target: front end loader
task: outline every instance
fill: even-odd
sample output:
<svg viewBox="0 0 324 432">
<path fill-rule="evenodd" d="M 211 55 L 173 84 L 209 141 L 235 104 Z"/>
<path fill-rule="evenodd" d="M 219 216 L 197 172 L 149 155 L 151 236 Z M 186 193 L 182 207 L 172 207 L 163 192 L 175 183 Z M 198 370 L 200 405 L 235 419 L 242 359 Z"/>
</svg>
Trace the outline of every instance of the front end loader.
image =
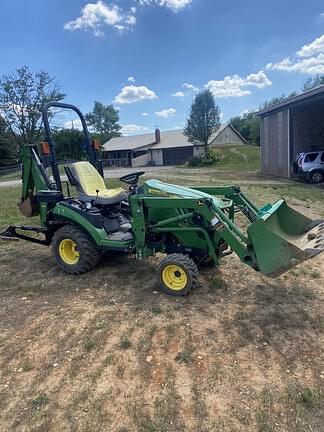
<svg viewBox="0 0 324 432">
<path fill-rule="evenodd" d="M 216 267 L 224 257 L 234 252 L 244 264 L 269 277 L 276 277 L 302 262 L 319 254 L 324 248 L 324 221 L 312 220 L 289 207 L 283 198 L 273 204 L 257 208 L 237 186 L 183 187 L 151 179 L 140 185 L 139 180 L 143 172 L 135 172 L 119 179 L 127 185 L 127 191 L 122 188 L 108 189 L 104 183 L 102 164 L 98 145 L 91 141 L 82 113 L 75 106 L 59 103 L 49 103 L 42 110 L 46 136 L 42 148 L 50 162 L 52 179 L 48 174 L 41 161 L 41 155 L 36 145 L 24 146 L 20 152 L 23 165 L 22 184 L 22 195 L 19 207 L 25 217 L 40 215 L 40 226 L 9 226 L 0 236 L 4 238 L 17 238 L 51 246 L 57 264 L 65 273 L 81 274 L 94 268 L 105 251 L 116 251 L 135 255 L 137 259 L 142 260 L 159 253 L 164 255 L 157 270 L 160 287 L 166 293 L 177 296 L 186 295 L 195 285 L 200 267 Z M 55 145 L 50 130 L 47 111 L 52 107 L 71 109 L 79 115 L 84 133 L 83 145 L 89 161 L 81 161 L 65 167 L 67 181 L 61 179 L 56 158 Z M 62 193 L 66 182 L 67 194 Z"/>
</svg>

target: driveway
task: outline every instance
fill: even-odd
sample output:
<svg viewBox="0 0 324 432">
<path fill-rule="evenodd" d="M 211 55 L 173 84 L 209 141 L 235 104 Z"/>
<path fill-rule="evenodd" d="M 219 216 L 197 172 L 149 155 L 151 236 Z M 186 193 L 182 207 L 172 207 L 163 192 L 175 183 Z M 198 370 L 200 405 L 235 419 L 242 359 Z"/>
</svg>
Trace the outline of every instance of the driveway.
<svg viewBox="0 0 324 432">
<path fill-rule="evenodd" d="M 131 168 L 133 167 L 125 168 L 110 168 L 104 170 L 104 178 L 118 178 L 131 173 L 138 171 L 145 171 L 146 174 L 165 172 L 168 170 L 172 170 L 176 167 L 172 166 L 152 166 L 148 167 Z M 22 183 L 20 179 L 16 179 L 14 180 L 0 181 L 0 187 L 9 187 L 18 186 Z M 65 175 L 61 175 L 61 180 L 66 181 L 67 179 Z"/>
</svg>

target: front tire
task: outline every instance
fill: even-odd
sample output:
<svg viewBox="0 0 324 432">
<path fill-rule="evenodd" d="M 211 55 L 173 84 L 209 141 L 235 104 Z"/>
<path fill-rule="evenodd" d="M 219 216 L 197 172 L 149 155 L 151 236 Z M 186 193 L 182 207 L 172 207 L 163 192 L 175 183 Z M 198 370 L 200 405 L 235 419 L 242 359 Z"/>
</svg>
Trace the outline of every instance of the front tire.
<svg viewBox="0 0 324 432">
<path fill-rule="evenodd" d="M 99 250 L 87 235 L 77 227 L 70 225 L 66 225 L 55 232 L 52 241 L 52 249 L 57 265 L 66 273 L 78 275 L 92 270 L 99 262 L 101 255 Z"/>
<path fill-rule="evenodd" d="M 324 181 L 324 173 L 321 171 L 317 170 L 312 172 L 309 174 L 309 181 L 314 184 L 318 184 Z"/>
<path fill-rule="evenodd" d="M 198 274 L 198 268 L 192 259 L 185 255 L 181 254 L 169 254 L 160 263 L 158 267 L 158 276 L 161 290 L 165 292 L 166 294 L 174 296 L 182 296 L 186 295 L 194 288 Z"/>
</svg>

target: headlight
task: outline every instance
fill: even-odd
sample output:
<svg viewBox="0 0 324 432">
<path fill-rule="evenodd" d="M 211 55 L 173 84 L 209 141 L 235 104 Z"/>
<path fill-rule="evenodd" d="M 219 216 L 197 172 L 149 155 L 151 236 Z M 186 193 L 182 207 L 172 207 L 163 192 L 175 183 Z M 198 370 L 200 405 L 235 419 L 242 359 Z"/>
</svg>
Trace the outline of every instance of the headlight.
<svg viewBox="0 0 324 432">
<path fill-rule="evenodd" d="M 217 225 L 220 221 L 217 217 L 214 217 L 211 221 L 211 225 L 213 226 Z"/>
</svg>

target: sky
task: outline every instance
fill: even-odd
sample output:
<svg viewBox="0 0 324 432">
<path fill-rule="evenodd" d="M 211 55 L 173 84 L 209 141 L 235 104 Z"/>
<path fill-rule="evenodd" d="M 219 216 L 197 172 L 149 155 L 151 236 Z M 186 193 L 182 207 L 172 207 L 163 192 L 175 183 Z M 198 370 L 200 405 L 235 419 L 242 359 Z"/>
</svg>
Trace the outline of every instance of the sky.
<svg viewBox="0 0 324 432">
<path fill-rule="evenodd" d="M 0 53 L 0 75 L 12 72 L 17 66 L 26 65 L 34 72 L 43 70 L 55 77 L 66 95 L 66 102 L 75 104 L 84 112 L 90 112 L 95 100 L 118 107 L 123 134 L 139 134 L 149 132 L 157 127 L 164 131 L 183 127 L 194 97 L 199 90 L 210 88 L 220 108 L 223 122 L 228 121 L 231 117 L 259 107 L 265 100 L 300 89 L 308 77 L 324 73 L 324 1 L 273 0 L 266 2 L 251 0 L 242 1 L 196 0 L 102 0 L 89 2 L 81 0 L 1 0 Z"/>
</svg>

